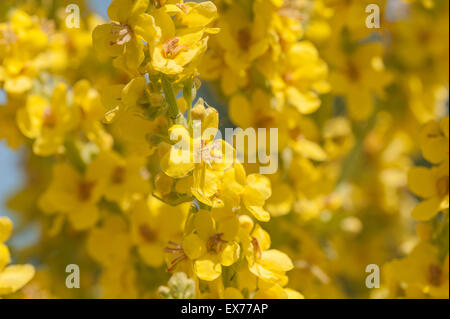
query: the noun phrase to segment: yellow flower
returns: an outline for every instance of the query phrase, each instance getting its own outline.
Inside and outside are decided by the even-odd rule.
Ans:
[[[201,280],[212,281],[218,278],[222,272],[222,266],[231,266],[237,261],[240,255],[240,247],[236,240],[239,227],[237,218],[232,218],[217,224],[212,217],[211,212],[205,210],[201,210],[195,214],[193,223],[195,229],[183,239],[182,246],[184,251],[188,258],[194,262],[194,272]]]
[[[193,185],[191,189],[193,195],[201,202],[211,207],[223,206],[223,201],[221,198],[221,178],[226,170],[231,168],[235,160],[235,152],[231,145],[222,140],[214,140],[218,129],[218,112],[212,108],[207,108],[203,120],[196,122],[202,126],[197,130],[202,133],[192,138],[188,130],[182,126],[176,125],[170,128],[169,133],[173,140],[178,137],[179,142],[170,148],[161,161],[161,166],[164,172],[169,176],[175,178],[183,178],[192,172],[193,176]]]
[[[286,215],[291,212],[295,199],[295,195],[291,188],[289,184],[280,182],[275,183],[272,188],[273,189],[272,196],[268,200],[266,206],[267,210],[270,212],[271,216],[277,217]]]
[[[411,215],[418,220],[423,221],[431,219],[439,212],[449,208],[449,162],[447,161],[439,166],[431,168],[417,167],[412,168],[408,173],[408,185],[411,191],[418,196],[425,199],[415,207]]]
[[[399,291],[403,291],[406,298],[418,299],[427,297],[436,298],[448,299],[449,293],[449,274],[448,253],[443,263],[439,260],[437,248],[426,242],[422,242],[416,246],[409,256],[402,259],[395,260],[386,264],[383,271],[386,276],[386,280],[389,290],[389,298],[396,297]]]
[[[23,135],[17,126],[16,121],[16,114],[18,109],[23,106],[21,100],[17,100],[10,99],[6,105],[0,105],[0,128],[1,126],[0,135],[0,140],[5,139],[9,148],[16,149],[24,143],[25,139]]]
[[[92,258],[98,262],[103,266],[109,268],[121,267],[126,264],[130,256],[132,244],[129,234],[128,227],[124,219],[120,215],[107,214],[102,225],[94,228],[89,232],[89,236],[86,243],[88,252]]]
[[[351,118],[358,121],[367,119],[372,113],[374,109],[374,96],[383,97],[385,87],[392,82],[393,75],[385,68],[383,57],[384,49],[380,43],[370,43],[357,46],[353,53],[348,56],[341,53],[334,54],[331,58],[330,67],[333,71],[330,75],[330,80],[333,93],[346,97],[348,111]]]
[[[116,145],[122,145],[124,153],[132,155],[143,156],[151,155],[155,151],[155,147],[151,147],[147,141],[147,134],[158,132],[167,127],[167,120],[163,116],[158,117],[152,121],[148,120],[144,109],[140,103],[146,97],[151,93],[146,86],[146,79],[143,77],[135,77],[125,85],[120,85],[107,86],[102,93],[102,100],[103,104],[107,110],[104,119],[106,123],[111,124],[111,133],[115,140]]]
[[[112,22],[98,26],[92,33],[94,49],[98,56],[103,57],[123,57],[125,64],[129,69],[134,70],[138,68],[144,60],[144,40],[148,45],[160,36],[160,31],[155,25],[155,20],[152,15],[145,13],[149,5],[149,0],[113,0],[108,8],[108,15]]]
[[[99,218],[99,209],[97,204],[104,193],[104,176],[100,175],[103,172],[98,172],[95,165],[89,166],[84,174],[77,172],[73,167],[66,163],[59,163],[54,166],[53,171],[53,177],[49,186],[40,199],[39,204],[40,208],[45,212],[50,214],[57,213],[63,214],[67,216],[73,227],[77,230],[84,230],[90,228],[95,225]]]
[[[223,205],[215,207],[212,211],[217,219],[225,218],[233,216],[237,213],[242,212],[251,213],[258,221],[266,222],[270,220],[270,214],[264,208],[266,201],[271,197],[272,193],[270,180],[265,176],[258,174],[250,174],[247,176],[243,166],[240,162],[236,162],[233,166],[226,170],[221,177],[220,194]]]
[[[327,93],[329,90],[329,85],[326,81],[328,74],[328,69],[326,63],[319,57],[319,53],[312,43],[304,41],[290,45],[286,51],[286,56],[281,63],[271,66],[271,60],[261,66],[261,72],[266,75],[270,82],[274,93],[278,98],[278,108],[282,109],[285,104],[292,106],[302,114],[310,114],[315,112],[320,106],[320,100],[318,94]]]
[[[113,141],[112,137],[107,133],[100,121],[104,118],[104,108],[101,102],[101,98],[99,94],[91,85],[88,80],[80,80],[73,86],[73,106],[79,108],[81,129],[89,140],[95,143],[100,149],[109,149],[112,147]]]
[[[190,205],[186,203],[173,207],[166,204],[151,196],[146,200],[138,201],[135,206],[130,212],[131,232],[133,243],[137,246],[137,250],[144,263],[152,267],[158,267],[162,265],[164,261],[164,253],[167,246],[168,242],[175,242],[181,240],[183,228]]]
[[[125,85],[120,84],[109,86],[105,89],[102,95],[102,102],[107,111],[105,115],[105,123],[113,123],[121,115],[126,112],[132,112],[137,109],[139,100],[144,94],[146,90],[146,81],[144,77],[135,77]]]
[[[265,1],[255,1],[254,6],[254,22],[241,4],[233,2],[223,14],[219,22],[218,26],[222,31],[217,35],[216,40],[225,52],[225,62],[235,76],[239,77],[249,68],[251,63],[256,59],[262,56],[269,48],[270,39],[268,35],[268,28],[270,13],[270,5]]]
[[[269,234],[258,225],[252,226],[250,223],[250,230],[247,226],[240,234],[246,259],[248,263],[249,269],[254,275],[265,282],[276,284],[283,286],[287,285],[288,279],[285,273],[294,267],[289,257],[284,253],[275,249],[270,249],[271,241]],[[245,218],[241,217],[240,220],[241,224],[248,224]]]
[[[8,93],[16,95],[29,91],[33,85],[32,81],[39,70],[36,60],[38,56],[46,46],[48,42],[47,35],[42,31],[38,22],[22,10],[15,10],[10,17],[10,23],[6,24],[0,23],[0,83]]]
[[[167,75],[185,75],[192,72],[196,66],[199,57],[206,51],[208,38],[204,33],[217,33],[217,29],[206,28],[217,16],[217,10],[214,4],[210,1],[200,3],[188,2],[189,3],[169,4],[162,8],[152,12],[155,18],[157,26],[161,29],[161,37],[158,42],[150,43],[151,65],[152,69]],[[174,19],[170,18],[173,14]]]
[[[24,135],[29,138],[34,140],[33,147],[34,153],[44,156],[60,153],[64,151],[65,134],[74,129],[79,122],[79,115],[76,110],[68,105],[67,98],[67,88],[65,84],[61,83],[54,88],[50,102],[38,95],[32,95],[28,97],[25,108],[20,109],[17,113],[17,124]]]
[[[292,289],[288,288],[284,288],[280,286],[275,284],[276,285],[268,285],[265,287],[261,288],[257,291],[253,297],[255,299],[305,299],[303,295],[300,293]]]
[[[104,183],[104,190],[105,198],[110,201],[118,203],[124,211],[128,210],[134,201],[141,199],[150,192],[149,172],[145,169],[145,158],[134,156],[127,158],[123,158],[115,152],[110,151],[100,153],[93,161],[90,165],[90,169],[100,175],[106,177]]]
[[[7,265],[11,262],[9,250],[4,243],[9,239],[13,226],[11,220],[6,217],[0,217],[0,296],[8,295],[17,291],[27,284],[33,277],[35,272],[34,267],[30,265]]]
[[[442,119],[440,123],[433,121],[429,122],[422,128],[420,136],[420,144],[423,155],[426,160],[434,164],[439,164],[446,160],[448,160],[449,156],[449,117],[447,116]]]
[[[267,177],[259,174],[249,174],[247,178],[246,184],[242,196],[242,200],[247,210],[254,215],[257,220],[261,221],[266,222],[270,220],[270,214],[262,207],[265,205],[265,201],[271,197],[272,193],[270,181]]]

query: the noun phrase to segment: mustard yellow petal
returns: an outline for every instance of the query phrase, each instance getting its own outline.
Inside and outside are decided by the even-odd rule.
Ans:
[[[126,65],[129,69],[134,70],[138,68],[142,63],[145,57],[143,49],[144,45],[142,41],[143,40],[138,39],[134,36],[126,45],[125,49],[125,53]]]
[[[5,217],[1,216],[3,217],[0,217],[0,243],[2,243],[6,242],[9,238],[11,234],[13,227],[12,221],[9,218]]]
[[[196,260],[194,264],[194,270],[196,275],[202,280],[208,281],[212,281],[216,279],[220,276],[222,272],[222,268],[220,263],[217,263],[210,259],[204,259],[202,260]]]
[[[117,21],[123,23],[127,23],[128,20],[135,18],[146,11],[150,0],[113,0],[108,7],[107,13],[111,20]]]
[[[319,108],[320,104],[320,99],[314,93],[310,92],[301,92],[297,89],[293,87],[289,87],[286,92],[287,98],[289,103],[295,107],[301,114],[310,114],[315,112]]]
[[[12,265],[5,268],[0,274],[0,295],[5,295],[13,293],[17,291],[27,284],[33,277],[35,273],[34,267],[30,265]]]
[[[206,246],[203,240],[196,234],[192,233],[185,237],[184,238],[182,244],[183,249],[188,258],[192,260],[198,259],[206,253]]]
[[[283,216],[291,212],[295,200],[295,196],[290,186],[285,183],[281,183],[283,184],[278,184],[274,185],[273,190],[272,196],[267,200],[266,205],[266,209],[270,212],[271,216],[277,217],[278,216]]]
[[[288,295],[288,299],[305,299],[304,295],[303,295],[299,292],[295,290],[289,288],[285,288],[284,290],[287,295]]]
[[[156,243],[146,243],[148,244],[139,245],[138,250],[138,252],[140,256],[146,265],[156,268],[162,265],[164,261],[164,252],[163,248],[160,244]]]
[[[441,125],[434,121],[432,121],[426,124],[425,124],[421,131],[420,140],[420,144],[423,155],[429,162],[436,164],[440,163],[445,160],[448,156],[449,142],[448,137],[445,137],[444,133],[441,129]],[[442,123],[443,127],[445,131],[445,123]]]
[[[269,235],[261,226],[257,224],[254,229],[252,233],[252,237],[256,238],[258,242],[259,248],[261,251],[265,251],[269,249],[271,245],[271,239]]]
[[[234,264],[239,259],[240,253],[240,246],[237,242],[226,243],[225,247],[221,253],[220,258],[220,263],[224,266],[230,266]]]
[[[256,206],[248,205],[249,204],[245,202],[248,200],[244,199],[244,203],[246,204],[246,208],[253,214],[258,221],[264,222],[268,222],[270,219],[270,213],[265,210],[260,206]]]
[[[227,241],[233,241],[237,235],[239,230],[239,219],[234,213],[232,216],[225,219],[221,221],[220,222],[217,229],[219,233],[223,233],[223,239]],[[214,217],[215,217],[214,211],[215,209],[212,210]]]
[[[439,212],[441,205],[441,200],[436,196],[421,202],[413,209],[412,213],[412,217],[420,221],[427,221],[434,217]]]
[[[261,289],[256,292],[254,296],[255,299],[287,299],[288,295],[286,291],[279,285],[273,285],[272,287],[264,289]]]
[[[8,78],[5,82],[4,87],[5,91],[6,91],[13,94],[20,94],[27,91],[31,89],[33,84],[32,79],[30,77],[23,75],[12,78]]]
[[[202,138],[208,142],[212,141],[215,137],[217,133],[219,124],[219,115],[217,110],[211,107],[207,107],[205,111],[205,116],[202,121]],[[204,132],[207,131],[206,133]]]
[[[83,205],[79,210],[73,211],[68,216],[71,223],[75,229],[79,231],[86,230],[94,226],[97,222],[99,218],[99,213],[97,205]]]
[[[188,5],[188,14],[181,15],[181,23],[186,26],[190,28],[203,27],[208,25],[218,17],[217,9],[213,2],[209,1],[198,3],[189,2],[185,5]]]
[[[269,283],[284,284],[287,282],[287,276],[283,273],[285,272],[275,272],[265,267],[259,263],[254,263],[249,269],[254,275],[263,280]]]
[[[305,138],[301,138],[303,139],[298,140],[295,145],[295,150],[299,153],[308,158],[315,161],[320,161],[320,162],[324,161],[328,159],[328,155],[327,154],[317,143],[310,141]]]
[[[5,244],[1,243],[0,244],[0,273],[6,265],[8,265],[11,261],[10,253],[8,248]]]
[[[435,195],[437,191],[436,186],[436,181],[433,175],[432,170],[424,167],[412,167],[408,172],[408,186],[411,191],[415,194],[423,198],[429,198]]]
[[[266,177],[262,175],[258,174],[251,174],[247,176],[247,182],[248,186],[255,190],[259,192],[259,193],[265,201],[266,200],[270,197],[272,193],[270,180]]]
[[[104,24],[96,27],[92,34],[92,40],[94,51],[97,57],[101,58],[112,57],[116,57],[122,54],[123,50],[123,46],[118,45],[114,43],[117,39],[117,35],[113,34],[113,26],[110,24]]]
[[[270,249],[272,250],[267,250],[262,252],[262,256],[259,262],[262,265],[266,268],[272,270],[276,272],[283,272],[288,271],[293,269],[293,264],[290,258],[284,253],[280,251],[275,249]]]
[[[235,94],[231,99],[229,103],[229,113],[231,121],[243,129],[245,129],[252,126],[254,119],[254,111],[251,106],[249,102],[245,96],[241,94]]]
[[[154,17],[148,14],[141,14],[136,18],[134,22],[133,27],[135,34],[143,38],[147,43],[151,43],[155,41],[158,41],[161,36],[161,32],[159,28],[157,28]]]
[[[194,224],[198,234],[204,241],[208,240],[210,236],[212,236],[215,232],[215,222],[212,217],[211,212],[206,210],[200,210],[196,215],[195,217]]]
[[[134,107],[137,105],[138,101],[142,96],[144,94],[145,84],[146,86],[146,81],[144,77],[138,77],[134,78],[123,88],[121,96],[122,101],[124,105],[128,108]]]

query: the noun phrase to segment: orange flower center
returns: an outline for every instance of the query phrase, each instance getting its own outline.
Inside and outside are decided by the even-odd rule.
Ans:
[[[449,191],[449,176],[445,176],[438,179],[438,181],[436,183],[437,190],[440,197],[444,197],[444,196],[448,195]]]
[[[256,260],[257,260],[261,259],[262,255],[262,253],[261,248],[257,239],[258,238],[252,237],[251,244],[252,242],[254,254]]]
[[[91,198],[93,189],[95,185],[95,182],[81,181],[78,185],[78,196],[79,200],[84,202],[87,201]]]
[[[44,109],[43,118],[43,126],[49,128],[54,128],[56,125],[56,121],[57,123],[56,117],[51,107],[49,106],[48,106]]]
[[[442,274],[442,269],[437,265],[433,264],[429,266],[429,274],[428,279],[430,283],[434,286],[439,286],[441,282]]]
[[[240,47],[243,51],[247,51],[249,48],[251,44],[252,38],[251,33],[246,29],[242,29],[238,31],[237,38],[238,43]]]
[[[197,159],[199,159],[210,167],[213,162],[217,160],[222,160],[223,157],[222,154],[215,152],[216,151],[221,150],[221,145],[218,143],[207,143],[205,140],[201,139],[201,143],[196,149],[196,153]]]
[[[146,225],[142,225],[139,227],[139,231],[144,240],[148,242],[153,242],[157,239],[157,235],[155,231],[151,229]]]
[[[207,250],[208,252],[216,254],[220,252],[223,248],[223,244],[228,242],[222,239],[223,233],[218,233],[210,237],[207,243]]]
[[[129,42],[132,38],[132,30],[130,26],[121,24],[113,23],[110,24],[114,27],[111,30],[111,34],[113,34],[117,37],[115,41],[111,41],[109,45],[123,45]]]
[[[180,39],[179,37],[175,37],[166,41],[163,45],[163,56],[167,59],[173,59],[177,56],[183,51],[189,50],[188,49],[188,47],[184,45],[179,45]]]
[[[171,241],[168,242],[168,247],[165,248],[165,252],[170,254],[174,254],[174,255],[178,254],[178,256],[173,259],[172,260],[169,264],[169,268],[167,270],[168,272],[172,272],[176,267],[179,263],[188,258],[183,249],[181,245]]]
[[[122,166],[119,166],[115,168],[111,177],[112,182],[115,184],[123,184],[125,180],[126,174],[126,168]]]
[[[307,4],[305,1],[293,0],[285,0],[283,4],[278,11],[279,15],[282,16],[293,19],[299,20],[303,20],[307,19],[307,10],[308,12]]]

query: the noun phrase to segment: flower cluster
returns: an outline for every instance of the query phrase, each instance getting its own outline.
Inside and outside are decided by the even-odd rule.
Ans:
[[[19,1],[0,3],[0,137],[14,150],[20,149],[25,176],[24,186],[6,204],[17,218],[19,233],[40,229],[33,242],[13,250],[20,262],[33,261],[34,265],[12,265],[6,242],[13,228],[9,218],[0,217],[0,296],[32,298],[295,298],[407,297],[448,298],[449,123],[448,106],[448,0],[396,0],[394,6],[380,0],[229,0],[203,1],[165,0],[111,0],[104,19],[92,13],[86,0],[75,1],[81,13],[78,27],[68,26],[65,0]],[[242,150],[220,134],[226,126],[257,131],[258,153],[262,150],[279,164],[276,173],[263,176],[261,168],[268,164],[260,158],[254,163],[252,147]],[[366,265],[382,265],[382,288],[372,291],[364,286]],[[66,289],[65,265],[75,263],[82,269],[81,289]],[[379,8],[381,29],[367,27],[368,5]],[[277,129],[277,150],[261,129]]]
[[[35,271],[32,265],[7,265],[12,261],[8,247],[4,244],[11,234],[12,230],[12,221],[6,217],[0,217],[0,296],[8,295],[17,291],[30,281],[34,274]]]

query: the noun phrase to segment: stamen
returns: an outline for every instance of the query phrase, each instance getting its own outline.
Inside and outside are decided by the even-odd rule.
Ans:
[[[146,225],[142,225],[139,227],[139,231],[143,238],[148,242],[153,242],[156,240],[157,236],[155,232],[147,226]]]
[[[115,41],[110,41],[110,45],[123,45],[129,42],[132,38],[132,31],[131,26],[114,23],[110,23],[113,27],[110,32],[118,37]]]
[[[179,45],[180,39],[179,37],[175,37],[166,41],[163,45],[163,53],[164,57],[168,59],[172,59],[174,58],[183,51],[190,49],[187,46],[183,45]]]
[[[78,194],[79,200],[84,202],[87,201],[91,198],[93,187],[94,189],[95,183],[96,182],[81,181],[78,185]]]
[[[178,3],[175,5],[179,8],[186,14],[188,13],[188,9],[186,5],[183,3]]]
[[[222,239],[223,233],[218,233],[210,237],[207,243],[207,248],[208,252],[213,253],[217,253],[221,251],[224,243],[227,243],[227,241]]]
[[[436,184],[437,191],[440,197],[444,197],[444,196],[448,195],[449,191],[449,176],[444,176],[437,181]]]
[[[304,13],[308,11],[309,11],[308,5],[304,2],[306,1],[296,0],[285,0],[283,4],[278,11],[279,15],[285,17],[299,20],[303,20],[307,19],[308,15]]]
[[[208,144],[205,140],[204,141],[202,138],[200,147],[196,150],[196,154],[198,159],[199,159],[205,163],[211,168],[212,168],[212,163],[216,161],[224,159],[223,158],[223,156],[221,152],[221,144],[216,142]],[[220,153],[216,153],[213,151],[220,151]]]
[[[438,266],[433,264],[429,266],[429,282],[434,286],[438,286],[441,284],[442,272],[441,268]]]
[[[42,125],[45,127],[49,128],[53,128],[55,127],[57,122],[56,117],[51,107],[49,106],[47,106],[44,110],[43,117],[43,121]]]
[[[126,168],[122,166],[119,166],[114,169],[111,179],[114,184],[123,184],[125,180],[126,172]]]
[[[7,29],[1,30],[2,37],[0,40],[0,44],[5,45],[10,45],[15,43],[18,39],[17,35],[14,32],[10,27],[5,28]]]
[[[180,255],[176,257],[170,262],[170,266],[167,270],[167,272],[172,272],[176,267],[179,263],[187,259],[188,258],[183,249],[181,245],[171,241],[170,242],[169,240],[168,245],[173,247],[167,247],[163,250],[168,253],[173,254],[180,254]]]
[[[252,242],[255,257],[257,260],[261,259],[262,256],[262,252],[258,241],[257,238],[253,237],[252,236],[251,244]]]

